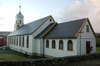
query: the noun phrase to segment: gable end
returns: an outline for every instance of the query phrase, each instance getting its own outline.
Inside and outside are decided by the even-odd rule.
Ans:
[[[86,18],[86,19],[79,30],[76,34],[75,37],[77,38],[78,37],[80,32],[82,32],[82,30],[87,22],[88,22],[91,29],[96,39],[96,35],[94,31],[90,22],[88,18]]]

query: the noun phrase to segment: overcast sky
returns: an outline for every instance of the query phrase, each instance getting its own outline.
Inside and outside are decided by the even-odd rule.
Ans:
[[[100,32],[100,0],[0,0],[0,31],[13,31],[14,29],[15,19],[16,21],[15,17],[17,13],[18,15],[19,9],[20,2],[22,7],[21,10],[21,11],[24,16],[24,22],[25,24],[40,18],[50,15],[52,15],[56,21],[60,23],[63,22],[69,21],[71,20],[80,19],[86,17],[88,17],[90,20],[93,27],[95,31],[96,32]]]

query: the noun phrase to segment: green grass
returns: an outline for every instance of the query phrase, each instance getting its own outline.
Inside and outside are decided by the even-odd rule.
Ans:
[[[100,44],[100,38],[97,38],[96,40],[96,44]]]
[[[1,50],[0,48],[0,60],[27,60],[27,58],[22,56],[17,55],[9,53],[1,53],[5,50]],[[28,59],[29,59],[29,58],[28,57]]]
[[[97,47],[96,50],[97,53],[100,53],[100,47]]]
[[[3,50],[0,50],[0,52],[3,52]]]
[[[25,57],[12,54],[0,54],[0,60],[27,60]]]

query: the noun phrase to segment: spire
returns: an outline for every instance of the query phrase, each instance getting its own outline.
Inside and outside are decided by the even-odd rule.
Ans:
[[[21,12],[21,3],[19,7],[19,12]]]
[[[21,12],[21,5],[19,5],[19,12],[16,16],[16,21],[15,26],[15,30],[24,25],[24,17],[22,13]]]

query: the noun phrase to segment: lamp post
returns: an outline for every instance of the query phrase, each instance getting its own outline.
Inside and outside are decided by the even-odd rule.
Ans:
[[[80,56],[81,54],[81,33],[82,33],[84,32],[79,32],[80,36]]]

